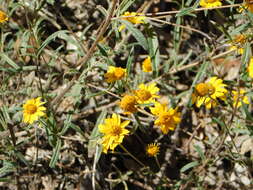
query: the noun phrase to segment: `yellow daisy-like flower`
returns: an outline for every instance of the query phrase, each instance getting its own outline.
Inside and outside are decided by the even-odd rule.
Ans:
[[[155,98],[159,98],[160,97],[156,94],[158,93],[160,89],[157,86],[156,88],[156,83],[152,83],[148,85],[142,84],[141,83],[138,87],[139,89],[134,91],[134,93],[136,97],[138,103],[141,104],[146,104],[153,103],[155,102]]]
[[[4,23],[4,22],[8,21],[8,17],[5,12],[1,11],[0,12],[0,23]]]
[[[241,56],[244,52],[243,46],[245,43],[247,39],[248,38],[244,35],[242,34],[238,34],[240,35],[235,36],[230,45],[229,49],[232,50],[236,50],[238,54],[241,54]]]
[[[152,72],[152,64],[150,56],[148,56],[142,63],[142,70],[145,72]]]
[[[253,57],[252,57],[249,62],[249,64],[247,68],[248,73],[251,78],[253,78]]]
[[[181,120],[181,116],[180,112],[177,111],[177,109],[170,108],[170,109],[166,106],[165,105],[158,102],[157,103],[156,101],[155,106],[156,107],[150,108],[152,114],[153,114],[159,117],[154,122],[156,126],[159,126],[163,134],[167,134],[169,131],[170,130],[174,130],[177,124],[179,124]],[[158,112],[160,108],[160,112],[158,114]]]
[[[120,80],[124,77],[126,76],[126,69],[124,69],[120,67],[109,66],[109,68],[107,72],[104,76],[105,76],[107,82],[110,83],[114,82],[118,80]]]
[[[27,100],[25,104],[23,106],[23,122],[31,124],[38,120],[40,117],[45,116],[44,110],[45,112],[46,108],[43,106],[41,105],[45,104],[45,102],[41,102],[41,97],[37,97],[39,98]]]
[[[151,157],[154,157],[158,155],[159,154],[159,150],[160,148],[158,144],[159,143],[150,143],[152,144],[148,144],[146,148],[146,154]]]
[[[131,12],[125,12],[122,16],[123,18],[122,19],[126,20],[134,24],[141,24],[145,22],[145,18],[147,17],[143,16],[140,15],[142,15],[141,13]],[[119,31],[123,31],[121,30],[125,29],[126,26],[124,24],[119,27]]]
[[[204,7],[205,8],[210,8],[215,7],[222,6],[221,0],[200,0],[200,6]]]
[[[137,101],[135,96],[131,95],[128,95],[128,94],[124,96],[121,100],[119,104],[120,108],[124,111],[124,114],[131,114],[137,111]]]
[[[233,97],[233,107],[236,107],[236,104],[238,109],[241,105],[242,107],[242,102],[245,104],[249,104],[249,98],[246,96],[245,95],[246,91],[244,89],[240,89],[239,92],[235,90],[232,91]]]
[[[109,118],[105,119],[104,123],[99,125],[98,128],[100,132],[104,134],[101,143],[103,147],[103,152],[106,153],[109,149],[113,151],[116,147],[117,146],[123,142],[124,136],[129,134],[129,131],[126,129],[124,128],[131,122],[129,121],[125,121],[121,123],[121,120],[120,115],[114,114],[113,114],[111,118]]]
[[[220,99],[224,101],[226,99],[226,95],[228,91],[225,88],[227,85],[223,83],[222,79],[218,79],[217,77],[213,77],[211,78],[210,78],[209,82],[204,83],[200,83],[195,86],[195,89],[192,95],[192,103],[199,107],[203,104],[205,105],[207,109],[211,109],[211,107],[215,107],[217,104],[217,99]]]

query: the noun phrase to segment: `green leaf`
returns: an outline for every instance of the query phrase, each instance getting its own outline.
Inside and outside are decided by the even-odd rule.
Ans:
[[[127,11],[130,6],[136,1],[134,0],[124,0],[120,3],[119,10],[120,10],[120,14],[122,14],[126,11]]]
[[[67,117],[64,121],[64,125],[60,133],[59,134],[60,136],[64,135],[71,126],[72,122],[71,124],[72,115],[67,115]]]
[[[3,162],[3,166],[4,167],[0,168],[0,177],[5,175],[11,172],[14,172],[16,170],[13,164],[9,162],[5,161]]]
[[[126,26],[127,29],[131,32],[134,37],[145,50],[148,50],[148,44],[146,39],[142,32],[135,27],[134,26],[134,25],[126,20],[124,20],[120,19],[119,21]]]
[[[50,35],[41,45],[38,50],[37,56],[39,56],[47,45],[58,37],[64,34],[68,33],[68,31],[66,30],[61,30],[59,31],[58,31]]]
[[[21,69],[20,68],[17,64],[4,53],[0,53],[0,57],[5,61],[8,63],[6,64],[8,64],[12,67],[17,70]]]
[[[15,156],[20,160],[27,166],[30,168],[31,165],[29,163],[25,158],[23,154],[20,152],[15,152]]]
[[[186,15],[196,17],[196,15],[190,13],[193,12],[195,9],[191,7],[188,8],[182,9],[178,14],[177,12],[176,17],[181,17]]]
[[[147,37],[148,44],[149,54],[151,58],[152,62],[152,66],[153,74],[154,77],[158,77],[158,69],[160,62],[160,57],[159,44],[158,40],[157,35],[153,30],[153,28],[149,28],[148,30],[147,28],[148,34],[148,39]]]
[[[199,162],[198,161],[195,161],[191,162],[187,164],[183,167],[180,169],[180,171],[181,173],[186,171],[190,169],[199,165]]]
[[[131,71],[131,67],[133,63],[134,48],[134,46],[133,46],[130,51],[128,58],[126,67],[127,75],[128,76],[130,76]]]
[[[82,131],[80,127],[72,123],[70,125],[71,128],[75,130],[75,131],[79,133],[84,137],[85,137],[85,133]]]
[[[246,105],[246,103],[245,105],[242,101],[242,107],[246,115],[246,119],[252,121],[253,121],[253,118],[251,114]]]
[[[251,54],[251,44],[247,42],[244,47],[244,49],[242,57],[242,62],[243,64],[247,64],[249,62]]]
[[[199,155],[201,157],[202,161],[206,160],[206,158],[203,152],[201,147],[197,145],[194,145],[194,147],[196,151]]]
[[[53,154],[50,162],[49,165],[51,168],[54,168],[59,157],[60,151],[62,144],[62,142],[60,138],[58,138],[57,141],[56,145],[53,150]]]
[[[224,130],[226,127],[226,126],[224,122],[219,120],[219,119],[215,117],[211,119],[213,120],[212,121],[216,123],[222,127]]]
[[[55,3],[55,0],[47,0],[47,4],[48,3],[52,5]]]

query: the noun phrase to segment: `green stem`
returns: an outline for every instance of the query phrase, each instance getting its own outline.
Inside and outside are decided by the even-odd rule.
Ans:
[[[159,170],[161,170],[161,166],[157,157],[158,156],[155,156],[155,160],[157,165],[159,168]]]
[[[122,145],[119,146],[122,148],[128,155],[129,153],[129,157],[130,156],[138,163],[143,167],[145,167],[145,165],[133,155]]]

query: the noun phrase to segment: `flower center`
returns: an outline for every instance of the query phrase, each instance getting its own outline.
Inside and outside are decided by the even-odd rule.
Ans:
[[[124,69],[120,68],[116,68],[115,71],[114,75],[115,75],[117,79],[120,79],[124,77],[125,73]]]
[[[161,124],[166,124],[171,123],[172,118],[171,115],[166,112],[162,114],[161,113],[160,118]]]
[[[145,90],[137,90],[136,92],[138,97],[141,101],[145,101],[149,100],[152,96],[152,95],[149,91]]]
[[[33,105],[34,104],[29,104],[28,106],[27,104],[26,110],[28,114],[34,114],[37,110],[37,106]]]
[[[234,40],[235,44],[236,43],[244,44],[246,40],[246,37],[243,35],[237,35]]]
[[[154,156],[152,155],[156,155],[158,152],[158,148],[154,146],[153,147],[149,147],[147,150],[148,154]]]
[[[117,126],[118,125],[115,125],[111,126],[111,135],[114,136],[119,136],[122,132],[122,131],[121,127]]]
[[[120,103],[120,106],[123,110],[131,112],[135,112],[136,111],[136,107],[135,106],[137,102],[136,101],[135,97],[130,95],[125,95],[122,99]]]
[[[196,85],[196,91],[198,95],[204,97],[202,96],[212,95],[215,91],[215,89],[212,84],[208,83],[200,83]]]

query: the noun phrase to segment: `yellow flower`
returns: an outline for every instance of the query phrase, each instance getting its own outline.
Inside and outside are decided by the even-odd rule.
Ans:
[[[104,76],[105,76],[107,82],[110,83],[114,82],[118,80],[120,80],[124,77],[126,76],[126,69],[124,69],[120,67],[109,66],[109,68],[107,72]]]
[[[146,148],[146,154],[151,157],[154,157],[158,155],[159,154],[159,150],[160,148],[158,144],[156,143],[150,143],[152,144],[148,144]]]
[[[150,108],[152,114],[153,114],[159,117],[154,122],[157,127],[158,125],[164,135],[165,134],[166,134],[171,130],[173,131],[178,123],[180,123],[181,119],[181,115],[180,112],[177,111],[177,109],[170,108],[170,109],[166,106],[165,105],[158,102],[157,103],[156,101],[155,106],[156,107]],[[160,108],[160,113],[159,111]]]
[[[141,13],[131,12],[126,12],[121,16],[125,18],[121,18],[125,20],[126,20],[132,23],[133,24],[139,24],[144,23],[145,18],[147,17],[143,16],[140,15],[142,15]],[[119,27],[119,31],[121,31],[126,27],[124,24]]]
[[[31,124],[38,120],[40,117],[45,116],[45,113],[42,111],[44,111],[47,109],[43,106],[41,105],[45,104],[45,102],[41,102],[41,97],[37,97],[39,98],[27,100],[25,104],[23,106],[23,122]]]
[[[210,8],[215,7],[222,6],[221,0],[200,0],[200,6],[204,7],[205,8]]]
[[[244,53],[244,49],[236,45],[231,45],[229,48],[229,50],[236,50],[238,54],[242,55]]]
[[[244,104],[249,104],[249,100],[247,96],[245,96],[245,92],[246,93],[244,89],[240,89],[239,92],[239,94],[237,90],[236,91],[234,90],[232,91],[233,97],[233,107],[235,107],[237,103],[237,109],[238,108],[242,105],[242,101]]]
[[[238,54],[243,54],[244,52],[243,46],[245,43],[247,39],[248,38],[244,35],[242,34],[238,34],[240,35],[235,36],[230,45],[230,48],[228,49],[232,50],[236,50]]]
[[[160,97],[156,94],[158,93],[160,89],[157,86],[156,88],[156,83],[152,83],[148,85],[142,84],[141,83],[138,87],[139,89],[134,91],[134,93],[136,97],[138,103],[141,104],[146,104],[153,103],[155,102],[155,98],[159,98]]]
[[[218,79],[217,77],[214,77],[210,78],[209,82],[204,83],[200,83],[195,86],[195,89],[192,95],[192,103],[199,107],[203,104],[205,105],[207,109],[211,109],[209,108],[214,107],[217,105],[217,100],[218,98],[224,101],[226,98],[227,91],[225,88],[227,85],[223,83],[222,79]]]
[[[135,97],[136,96],[130,95],[128,95],[128,94],[124,96],[121,100],[119,104],[120,108],[124,111],[124,114],[131,114],[137,111],[137,101]]]
[[[104,135],[102,139],[101,143],[103,147],[103,152],[106,154],[109,149],[113,151],[114,151],[115,147],[123,142],[124,136],[129,134],[129,131],[126,129],[124,128],[131,122],[129,121],[125,121],[121,123],[121,120],[120,115],[114,114],[113,113],[112,118],[109,118],[105,119],[104,123],[99,125],[98,128],[100,132]]]
[[[0,12],[0,23],[4,23],[4,22],[8,21],[8,17],[5,12],[1,11]]]
[[[250,60],[247,70],[249,74],[250,77],[253,78],[253,56]]]
[[[142,63],[142,70],[145,72],[152,72],[152,65],[150,56],[148,56]]]

